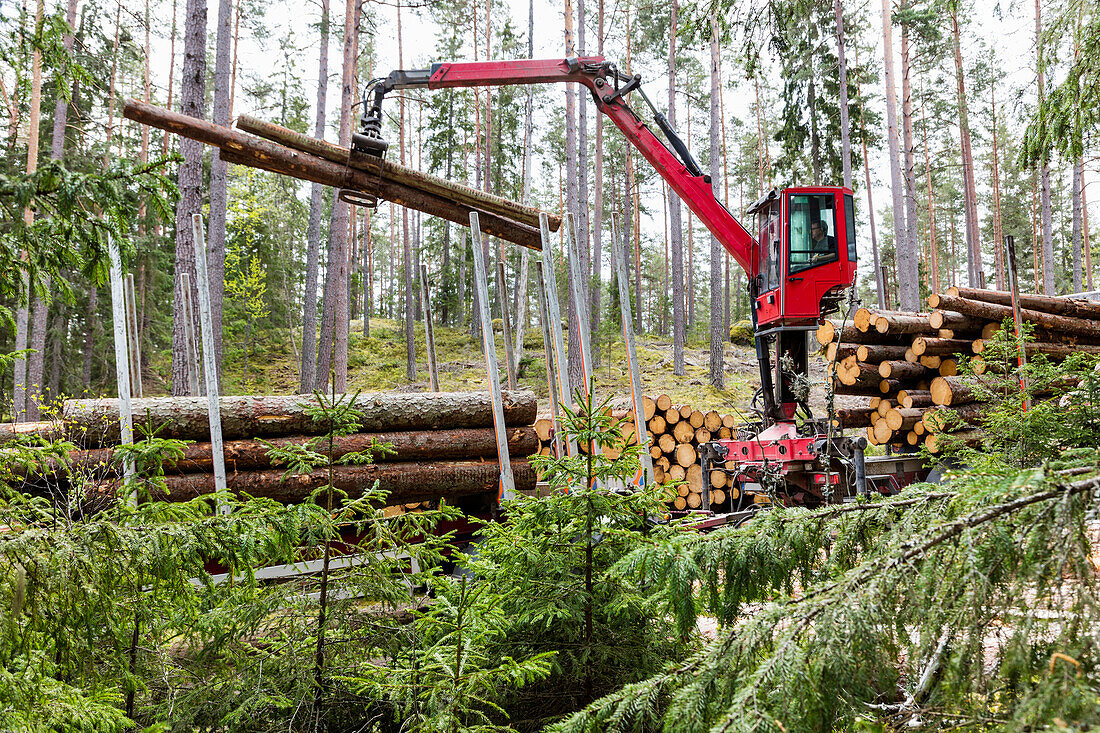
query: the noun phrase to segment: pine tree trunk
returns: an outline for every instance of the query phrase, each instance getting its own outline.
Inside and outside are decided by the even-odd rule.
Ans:
[[[919,265],[918,260],[920,249],[918,230],[919,224],[917,214],[915,180],[915,162],[913,136],[910,44],[908,24],[903,24],[901,44],[902,80],[902,117],[904,157],[904,173],[906,217],[906,248],[910,255],[899,260],[899,277],[909,282],[907,287],[916,293],[919,300]],[[908,1],[903,7],[908,8]]]
[[[316,380],[318,388],[327,391],[330,370],[333,375],[333,387],[338,393],[346,389],[349,332],[348,285],[348,256],[349,204],[336,199],[333,203],[329,226],[329,243],[327,255],[325,287],[323,302],[321,335]],[[355,77],[358,43],[358,33],[361,5],[357,0],[348,0],[345,11],[345,26],[343,44],[343,64],[339,144],[348,147],[351,139],[351,106],[355,101]]]
[[[316,385],[317,347],[317,285],[320,253],[321,221],[323,210],[323,185],[312,184],[307,230],[306,274],[303,295],[303,337],[299,391],[304,394],[312,392]],[[319,63],[314,136],[323,140],[325,131],[328,77],[329,23],[329,0],[321,0]]]
[[[85,315],[86,319],[84,346],[82,358],[81,385],[86,392],[91,386],[91,375],[96,332],[98,325],[98,314],[97,310],[98,288],[93,283],[89,289]]]
[[[579,212],[579,163],[581,154],[579,148],[577,118],[577,92],[575,84],[566,84],[566,210],[575,214]],[[573,281],[572,268],[566,265],[569,322],[568,335],[568,354],[580,354],[580,346],[577,311],[573,296]],[[565,0],[564,8],[565,38],[565,46],[566,56],[571,58],[577,56],[576,44],[574,36],[574,17],[572,0]],[[583,376],[582,363],[579,358],[571,358],[568,363],[570,391],[574,392],[583,388]],[[580,242],[580,236],[578,231],[578,246]],[[582,283],[580,291],[584,292]]]
[[[981,287],[983,266],[982,267],[979,224],[977,213],[977,198],[965,86],[965,74],[961,50],[960,29],[957,12],[951,12],[953,44],[956,71],[957,93],[964,192],[964,218],[968,260],[968,283],[970,287]]]
[[[520,255],[515,304],[516,319],[514,333],[515,345],[514,349],[516,370],[518,374],[522,360],[524,346],[524,333],[528,323],[529,313],[528,283],[529,279],[529,249],[523,248]],[[533,113],[534,87],[529,85],[525,109],[523,175],[523,201],[526,205],[531,203],[533,171]],[[528,39],[528,58],[534,58],[534,0],[529,0]],[[597,190],[602,186],[600,153],[597,152]],[[601,144],[600,129],[598,125],[597,130],[597,151]],[[601,19],[602,17],[602,0],[601,0]]]
[[[681,210],[679,197],[669,189],[668,194],[668,203],[670,223],[670,241],[672,265],[673,334],[674,354],[673,364],[675,376],[683,376],[685,372],[684,357],[685,325],[684,298],[684,274]],[[668,69],[668,122],[674,130],[676,122],[675,94],[676,90],[676,41],[678,14],[678,0],[672,0],[669,36]]]
[[[1005,290],[1005,264],[1001,202],[998,139],[998,126],[996,110],[996,84],[991,84],[990,92],[991,98],[992,122],[992,165],[994,242],[995,264],[995,285],[998,290]]]
[[[593,293],[592,281],[599,276],[596,263],[591,260],[590,237],[590,206],[588,176],[588,125],[587,110],[588,94],[586,89],[578,95],[578,155],[577,166],[578,178],[577,245],[583,280],[581,291],[588,302],[598,301],[600,295],[597,288]],[[586,37],[585,0],[576,0],[577,12],[577,42],[578,54],[586,55]],[[590,357],[593,365],[597,364],[598,340],[597,336],[598,310],[589,307],[589,342],[592,353]],[[598,208],[601,204],[598,199],[594,205]]]
[[[713,234],[710,238],[710,382],[716,389],[724,389],[724,373],[723,354],[724,344],[721,281],[724,250]],[[720,108],[720,80],[719,73],[721,61],[719,42],[719,30],[716,16],[711,16],[710,60],[711,64],[710,117],[710,172],[712,188],[717,199],[719,192],[720,171],[719,159],[723,152],[720,146],[720,130],[722,123]]]
[[[845,38],[843,20],[843,12],[841,0],[834,0],[834,8],[836,20],[837,45],[838,51],[839,97],[841,145],[843,180],[843,185],[849,189],[853,187],[851,164],[851,150],[849,124],[847,68],[845,54]]]
[[[196,273],[192,234],[192,215],[201,211],[202,162],[203,143],[186,138],[180,138],[179,147],[183,161],[180,165],[178,178],[179,198],[176,210],[176,230],[174,274],[172,372],[171,377],[172,395],[185,395],[189,390],[189,358],[185,328],[184,295],[182,289],[182,274],[187,273],[192,284],[191,302],[197,302]],[[184,44],[184,57],[180,92],[182,113],[200,119],[204,118],[206,30],[207,20],[206,0],[187,0],[185,11]],[[194,322],[193,327],[198,333],[198,323]]]
[[[1081,189],[1083,241],[1086,289],[1091,292],[1094,288],[1092,264],[1091,242],[1089,232],[1088,206],[1087,205],[1086,187],[1082,174]]]
[[[1045,156],[1041,165],[1040,180],[1041,229],[1042,241],[1042,272],[1043,294],[1054,295],[1055,289],[1052,210],[1051,199],[1050,165]],[[1037,55],[1037,71],[1038,105],[1041,108],[1045,101],[1045,70],[1044,41],[1042,35],[1041,12],[1040,0],[1035,0],[1035,39]]]
[[[590,311],[594,366],[599,364],[599,339],[602,299],[602,237],[604,224],[603,115],[597,111],[595,121],[595,138],[594,185],[592,221],[592,257],[590,294]],[[604,56],[604,0],[599,0],[598,5],[597,40],[597,55]],[[615,242],[609,243],[609,251],[614,252]]]
[[[889,0],[882,0],[882,16],[884,47],[884,77],[887,117],[891,183],[893,223],[894,227],[896,260],[905,263],[899,268],[907,274],[912,269],[910,263],[917,255],[907,247],[905,220],[904,187],[900,165],[900,155],[898,134],[892,36],[891,4]],[[918,298],[917,283],[907,278],[899,284],[899,305],[902,310],[918,310]]]
[[[629,228],[633,235],[634,249],[635,305],[635,325],[637,334],[643,333],[642,278],[640,235],[640,215],[639,194],[633,160],[633,152],[630,146],[625,146],[625,175],[627,189],[624,196],[629,200],[633,226],[628,226],[624,216],[624,230]],[[625,8],[626,16],[626,67],[627,73],[631,73],[632,55],[632,46],[630,4],[628,1]]]
[[[211,318],[218,379],[220,384],[224,352],[222,340],[223,321],[226,221],[228,197],[228,165],[222,158],[219,150],[213,150],[210,167],[209,206],[207,243],[207,260]],[[232,58],[231,45],[232,0],[219,0],[216,33],[215,65],[213,83],[212,122],[228,127],[230,123]]]
[[[416,380],[416,361],[414,319],[415,320],[412,249],[412,242],[410,237],[408,209],[402,206],[402,233],[403,255],[402,259],[404,294],[404,313],[406,356],[406,380],[411,383]],[[399,105],[400,143],[400,161],[403,166],[406,161],[406,109],[404,96],[402,96]],[[397,7],[397,21],[399,68],[403,68],[403,49],[401,7],[400,1]],[[488,155],[488,144],[486,144],[486,155]],[[488,182],[486,177],[486,187],[488,187]]]
[[[932,184],[927,122],[924,110],[926,105],[921,104],[924,158],[926,173],[926,190],[929,225],[929,257],[928,268],[932,292],[940,292],[939,265],[939,254],[936,230],[933,189]]]
[[[1072,244],[1073,292],[1078,293],[1084,290],[1083,277],[1082,217],[1082,188],[1081,184],[1083,173],[1083,158],[1078,158],[1074,163],[1072,170]]]

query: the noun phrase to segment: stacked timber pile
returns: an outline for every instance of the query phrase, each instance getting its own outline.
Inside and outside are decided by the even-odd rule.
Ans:
[[[387,444],[390,450],[373,449],[374,464],[338,466],[333,473],[335,487],[356,499],[377,480],[392,504],[412,507],[422,502],[496,493],[500,478],[491,403],[488,392],[404,394],[380,393],[358,395],[353,406],[361,413],[360,432],[333,439],[335,458]],[[328,470],[287,477],[285,468],[272,462],[269,448],[301,445],[327,428],[313,419],[314,397],[304,396],[224,397],[220,400],[228,490],[293,503],[302,502],[314,489],[328,482]],[[116,399],[66,401],[61,420],[19,428],[0,425],[0,452],[6,436],[31,433],[66,438],[83,447],[71,453],[67,465],[53,464],[26,478],[30,484],[44,479],[68,484],[74,477],[104,493],[116,487],[120,468],[112,454],[119,441],[118,407]],[[214,491],[206,398],[168,397],[131,400],[135,424],[157,427],[157,437],[190,440],[182,459],[164,466],[168,495],[159,498],[185,500]],[[504,412],[516,490],[534,490],[536,476],[526,460],[539,447],[533,428],[538,403],[530,392],[504,392]]]
[[[987,343],[1002,326],[1004,319],[1013,320],[1011,294],[1001,291],[953,287],[928,297],[929,313],[915,313],[858,309],[851,324],[823,323],[816,334],[832,375],[835,394],[863,398],[858,406],[837,410],[838,421],[843,428],[866,428],[869,443],[903,448],[924,445],[935,453],[944,433],[952,432],[962,441],[976,443],[980,436],[973,427],[983,411],[969,381],[958,374],[959,359],[966,359],[977,376],[989,371],[1003,372],[1009,366],[988,360]],[[1100,354],[1100,303],[1048,296],[1020,295],[1021,320],[1033,326],[1032,341],[1024,346],[1027,356],[1042,354],[1056,362],[1075,352]]]
[[[739,421],[732,415],[723,415],[716,411],[703,412],[688,405],[674,405],[670,397],[663,394],[656,397],[643,396],[642,402],[649,440],[649,452],[654,464],[655,481],[660,484],[676,483],[678,494],[669,505],[675,510],[698,509],[703,505],[702,497],[703,485],[699,446],[713,440],[730,438]],[[711,475],[712,489],[710,499],[712,508],[728,508],[729,502],[738,498],[737,488],[726,487],[727,475],[721,471],[713,471]],[[539,440],[539,454],[551,456],[553,449],[553,424],[550,418],[544,417],[536,421],[534,428]],[[613,411],[611,416],[623,419],[622,428],[626,445],[635,445],[633,411]],[[605,450],[605,454],[613,458],[618,457],[611,451]]]

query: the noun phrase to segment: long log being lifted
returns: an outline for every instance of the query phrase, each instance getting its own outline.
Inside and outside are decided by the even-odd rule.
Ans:
[[[467,226],[471,211],[479,211],[481,227],[485,233],[531,249],[541,250],[537,210],[387,162],[369,160],[364,156],[355,156],[356,168],[350,165],[351,152],[337,146],[331,146],[343,152],[344,158],[338,162],[301,150],[136,100],[127,100],[123,115],[134,121],[196,140],[221,149],[223,159],[236,164],[245,165],[379,198]],[[560,226],[560,216],[552,219]]]

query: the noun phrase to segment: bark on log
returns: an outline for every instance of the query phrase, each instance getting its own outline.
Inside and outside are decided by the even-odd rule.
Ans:
[[[469,226],[469,214],[477,209],[358,170],[311,155],[235,130],[134,100],[127,100],[123,115],[129,119],[203,142],[221,149],[221,157],[226,161],[270,171],[337,188],[368,193],[403,206],[444,218],[464,226]],[[537,228],[486,211],[480,213],[480,225],[486,233],[531,249],[541,250],[541,239]]]
[[[878,334],[872,328],[870,332],[862,332],[851,324],[844,325],[842,328],[832,321],[827,320],[816,330],[816,339],[822,347],[837,339],[841,344],[866,344],[901,343],[898,339],[892,337],[884,339],[882,334]]]
[[[355,408],[361,412],[359,432],[376,432],[489,427],[493,425],[492,407],[489,392],[444,393],[362,393],[355,399]],[[314,420],[308,411],[317,405],[312,396],[223,396],[220,401],[223,436],[226,440],[258,437],[319,434],[325,432],[327,426]],[[159,437],[199,440],[210,439],[206,397],[156,397],[131,400],[135,424],[151,423],[160,427]],[[67,401],[62,409],[65,421],[86,431],[86,445],[103,441],[118,442],[117,398]],[[538,402],[532,392],[503,391],[504,420],[508,426],[529,426],[535,421]]]
[[[1100,320],[1093,320],[1022,308],[1021,317],[1026,321],[1050,330],[1100,339]],[[978,317],[997,322],[1013,318],[1013,307],[998,304],[947,295],[931,294],[929,298],[929,305]]]
[[[374,445],[391,445],[393,452],[374,451],[374,463],[495,459],[497,452],[495,433],[490,427],[423,431],[407,431],[380,433],[362,433],[336,437],[333,442],[334,458],[341,458],[349,453],[368,450]],[[268,454],[269,447],[264,441],[247,440],[226,440],[224,447],[226,469],[230,472],[276,468]],[[188,444],[183,450],[184,457],[173,465],[163,465],[167,474],[212,472],[211,444],[207,442]],[[117,473],[118,465],[113,463],[114,449],[103,449],[73,451],[69,457],[69,471],[73,473],[96,472],[106,469]],[[529,427],[508,428],[509,452],[514,461],[523,460],[539,450],[539,442],[533,429]],[[274,438],[266,442],[280,448],[303,445],[310,438],[303,436]],[[62,466],[53,464],[49,468],[55,472]]]
[[[1021,308],[1078,318],[1100,320],[1100,303],[1095,301],[1020,293],[1019,302]],[[951,287],[946,290],[947,295],[971,300],[1008,306],[1012,305],[1011,293],[1007,291],[990,290],[956,287]]]
[[[495,462],[456,461],[424,463],[393,463],[358,466],[341,466],[333,469],[333,483],[335,488],[346,493],[350,499],[360,498],[378,480],[380,489],[388,492],[386,504],[410,503],[443,498],[452,500],[471,495],[484,494],[496,495],[500,476],[499,465]],[[301,503],[314,489],[328,484],[328,470],[322,470],[303,475],[286,477],[283,470],[243,471],[227,475],[227,488],[234,493],[269,498],[285,503]],[[184,474],[165,477],[168,494],[154,497],[174,501],[189,500],[214,491],[214,478],[208,474]],[[527,461],[513,461],[512,469],[517,491],[534,490],[536,479],[534,471]],[[114,485],[106,483],[101,490]]]
[[[61,421],[42,421],[38,422],[6,423],[0,423],[0,445],[23,437],[37,437],[47,440],[58,440],[66,437],[66,431],[65,424]]]
[[[923,365],[906,361],[884,361],[879,364],[878,373],[881,377],[887,379],[912,380],[928,377],[932,372]]]
[[[930,391],[934,404],[947,406],[958,405],[974,401],[975,397],[973,391],[964,378],[956,377],[945,377],[941,376],[932,381]]]
[[[894,379],[882,379],[879,383],[879,393],[885,395],[893,395],[903,388],[903,384],[900,380]]]
[[[977,333],[987,324],[983,319],[975,318],[959,313],[941,310],[934,310],[929,316],[929,323],[932,328],[939,330],[948,329],[958,333],[966,332]]]
[[[896,313],[879,315],[875,321],[875,330],[880,334],[918,334],[931,333],[935,330],[929,325],[928,314]]]
[[[978,430],[970,430],[952,434],[939,434],[929,433],[925,435],[924,442],[926,448],[933,454],[938,453],[942,451],[945,443],[956,443],[971,447],[979,447],[981,443],[982,431]]]
[[[978,419],[984,414],[984,407],[981,403],[973,402],[953,408],[939,406],[925,411],[922,421],[926,432],[932,433],[953,432],[968,427],[973,427]]]
[[[890,429],[896,432],[910,430],[915,424],[923,419],[925,411],[920,408],[894,408],[889,411],[885,417],[885,420]]]
[[[928,407],[933,405],[931,392],[927,390],[904,390],[898,393],[898,401],[901,406],[905,408],[915,408]]]
[[[872,364],[876,364],[891,360],[905,360],[908,347],[903,345],[868,344],[856,347],[856,354],[858,361]]]
[[[246,115],[239,115],[236,121],[236,128],[296,150],[381,177],[412,188],[468,205],[481,211],[495,214],[534,227],[539,226],[539,210],[522,204],[442,179],[382,159],[351,157],[349,149]],[[550,231],[557,231],[561,224],[561,216],[548,214]]]
[[[840,408],[835,411],[837,426],[843,429],[852,428],[863,428],[871,425],[870,410],[863,408]]]
[[[946,339],[918,336],[913,339],[912,348],[917,357],[924,355],[939,355],[966,354],[972,351],[972,341],[964,339]]]

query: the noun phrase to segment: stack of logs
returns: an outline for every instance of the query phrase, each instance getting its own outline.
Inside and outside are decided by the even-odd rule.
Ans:
[[[974,375],[1009,367],[986,360],[986,345],[1006,319],[1014,319],[1010,293],[1001,291],[953,287],[928,297],[929,313],[858,310],[848,325],[826,321],[817,331],[836,394],[866,396],[863,406],[837,410],[837,420],[843,428],[866,428],[869,443],[903,448],[923,444],[936,453],[945,432],[964,442],[977,443],[981,435],[974,427],[983,410],[967,380],[957,374],[960,359],[966,358]],[[1020,295],[1021,319],[1034,327],[1032,342],[1025,345],[1026,355],[1042,354],[1055,361],[1077,352],[1100,354],[1100,302],[1034,295]]]
[[[332,449],[336,458],[367,449],[373,453],[373,464],[337,466],[332,473],[335,486],[354,500],[378,483],[392,505],[409,509],[444,497],[452,503],[467,496],[496,495],[500,475],[489,392],[404,394],[382,393],[357,395],[353,407],[361,413],[359,432],[333,438]],[[299,503],[328,481],[328,470],[287,477],[287,468],[272,461],[269,448],[299,446],[327,430],[324,422],[314,421],[315,398],[308,396],[222,397],[220,402],[228,489],[233,492],[272,498],[285,503]],[[116,399],[66,401],[60,421],[0,426],[0,446],[15,435],[35,434],[70,440],[79,446],[64,464],[56,462],[26,474],[27,486],[80,484],[99,494],[115,491],[121,469],[113,454],[119,440],[118,407]],[[135,426],[153,425],[158,437],[196,441],[184,446],[182,459],[164,464],[168,495],[155,498],[183,501],[215,491],[206,398],[164,397],[131,400]],[[504,412],[516,489],[534,491],[536,478],[527,460],[539,445],[532,427],[537,411],[536,397],[530,392],[504,392]],[[327,452],[327,444],[315,450]]]
[[[649,439],[649,452],[653,461],[655,480],[660,484],[677,483],[677,495],[670,504],[674,510],[699,509],[702,505],[703,481],[699,445],[713,440],[730,438],[738,422],[737,418],[714,411],[703,412],[688,405],[674,405],[668,395],[663,394],[656,397],[644,396],[642,401]],[[710,501],[712,508],[721,508],[738,498],[738,489],[727,486],[728,477],[724,471],[711,471],[711,492]],[[549,418],[541,418],[535,422],[535,431],[539,439],[539,453],[546,456],[552,454],[553,424]],[[626,444],[635,445],[633,411],[612,411],[613,417],[622,418],[622,428]],[[605,454],[613,458],[618,457],[613,450],[604,450]]]

